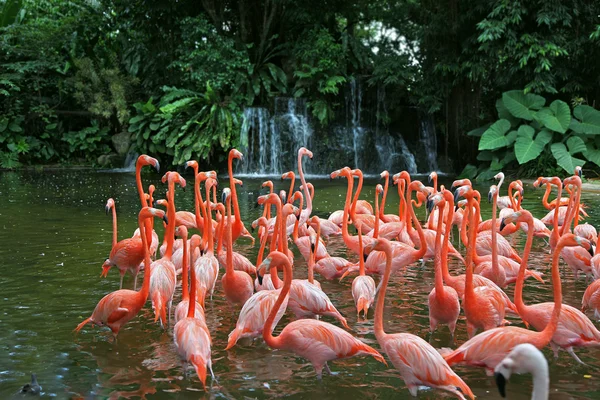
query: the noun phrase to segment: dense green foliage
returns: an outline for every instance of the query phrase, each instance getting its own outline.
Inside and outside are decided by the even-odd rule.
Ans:
[[[343,95],[351,81],[360,80],[366,91],[364,107],[376,108],[371,98],[385,98],[386,107],[377,109],[376,118],[387,126],[404,129],[404,110],[416,106],[435,115],[441,152],[456,169],[478,158],[486,167],[468,167],[483,178],[496,169],[521,164],[541,170],[559,165],[567,170],[576,159],[598,164],[600,152],[593,127],[600,93],[600,3],[577,0],[558,1],[532,0],[459,0],[437,1],[417,0],[373,1],[208,0],[179,2],[104,0],[0,0],[0,168],[39,163],[100,163],[120,161],[108,155],[117,151],[122,156],[130,149],[149,152],[169,163],[180,163],[191,157],[218,163],[227,149],[237,144],[244,106],[270,105],[276,96],[306,97],[314,121],[324,129],[344,115]],[[496,118],[479,143],[466,133]],[[510,104],[522,105],[521,113]]]
[[[546,99],[541,96],[516,90],[505,92],[496,104],[499,120],[493,123],[469,132],[470,136],[480,136],[477,160],[490,163],[478,168],[470,164],[466,166],[463,175],[482,180],[489,179],[503,169],[515,163],[523,165],[522,173],[527,176],[535,176],[548,172],[552,165],[557,165],[568,173],[573,173],[577,165],[582,167],[590,160],[596,167],[600,166],[600,112],[587,105],[576,105],[572,112],[568,104],[559,99],[546,106]],[[545,165],[539,161],[554,158],[551,162]]]

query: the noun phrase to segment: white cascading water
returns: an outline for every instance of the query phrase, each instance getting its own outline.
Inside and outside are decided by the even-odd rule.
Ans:
[[[361,121],[362,89],[360,83],[356,81],[353,77],[350,82],[350,96],[348,108],[350,112],[350,127],[348,128],[352,130],[354,157],[354,168],[362,168],[362,150],[363,138],[365,131],[363,127],[361,127]]]
[[[429,114],[421,115],[420,124],[420,141],[425,151],[427,163],[427,171],[429,172],[438,170],[437,157],[437,141],[433,116]]]

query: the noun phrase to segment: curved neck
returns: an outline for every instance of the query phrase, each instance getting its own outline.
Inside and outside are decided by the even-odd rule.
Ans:
[[[551,186],[549,182],[546,186],[544,195],[542,199],[542,203],[545,208],[551,211],[552,207],[548,202],[548,199],[551,192]],[[558,206],[560,202],[560,198],[558,198],[556,204],[557,202],[556,206]]]
[[[279,338],[272,337],[272,328],[274,320],[278,312],[290,290],[292,281],[292,266],[286,254],[274,252],[269,256],[274,259],[271,263],[275,262],[275,256],[278,262],[278,265],[283,265],[284,271],[284,282],[280,293],[264,325],[263,332],[263,338],[267,344],[269,346],[273,348],[279,348],[281,345]],[[270,268],[276,268],[276,265],[271,265]]]
[[[221,218],[217,226],[217,231],[218,229],[217,236],[217,254],[221,253],[223,244],[223,240],[225,223],[225,216],[223,211],[221,209],[220,213],[221,215],[220,219]]]
[[[421,259],[425,254],[427,249],[427,245],[424,233],[422,228],[415,213],[411,200],[412,190],[409,184],[407,191],[407,196],[406,200],[407,204],[407,208],[409,211],[415,225],[419,238],[420,243],[420,247],[414,255],[415,260]],[[408,220],[406,226],[410,225]]]
[[[232,232],[231,207],[231,199],[232,195],[229,195],[226,202],[227,203],[226,207],[227,211],[227,238],[226,261],[226,272],[230,278],[233,277],[234,271],[233,263],[233,259]]]
[[[473,273],[473,255],[475,252],[476,235],[477,231],[476,218],[476,212],[470,212],[469,233],[469,245],[467,251],[467,256],[466,263],[467,265],[465,283],[465,297],[470,297],[474,296]],[[474,201],[472,196],[468,198],[467,207],[472,210],[476,205],[477,203]]]
[[[303,155],[299,153],[298,158],[298,169],[303,188],[304,195],[306,199],[306,203],[307,217],[310,217],[310,215],[312,211],[312,202],[310,194],[308,188],[307,183],[305,179],[303,171],[302,162]],[[290,192],[289,196],[292,196],[292,192]]]
[[[552,261],[552,277],[554,300],[555,303],[551,318],[547,325],[540,333],[540,341],[542,342],[539,346],[545,346],[551,339],[555,332],[557,327],[562,306],[562,292],[558,261],[559,262],[560,254],[564,245],[559,243],[556,250],[553,254]]]
[[[268,234],[265,228],[264,233],[260,238],[260,245],[257,257],[256,265],[257,267],[262,264],[264,253],[264,251],[268,237]]]
[[[288,192],[289,194],[288,199],[288,203],[292,203],[293,199],[292,198],[292,194],[294,193],[295,181],[295,174],[293,174],[292,173],[291,178],[290,188]]]
[[[438,177],[436,173],[433,178],[433,189],[434,193],[437,193],[437,191]]]
[[[143,208],[148,206],[144,191],[142,182],[141,177],[141,170],[143,166],[138,159],[136,163],[136,184],[138,192],[140,199],[142,209]],[[153,220],[146,220],[145,224],[146,228],[146,238],[149,243],[151,243],[152,237],[152,228]]]
[[[381,287],[377,297],[377,301],[375,313],[374,329],[375,335],[381,345],[381,340],[385,339],[386,334],[383,327],[383,313],[385,298],[391,272],[392,255],[391,248],[388,244],[384,250],[386,257],[386,265],[383,279],[381,283]]]
[[[529,255],[533,241],[534,226],[533,225],[533,219],[529,218],[526,222],[528,227],[527,238],[520,266],[517,277],[514,294],[514,302],[520,314],[524,314],[526,311],[526,306],[523,300],[523,292],[525,276]]]
[[[559,239],[561,233],[559,229],[559,224],[558,224],[560,208],[560,201],[562,194],[562,184],[557,185],[558,193],[557,201],[555,207],[554,212],[553,225],[553,229],[551,235],[550,241],[551,249],[554,249]],[[547,184],[550,186],[550,183]]]
[[[152,262],[150,258],[149,242],[146,237],[145,230],[148,223],[149,218],[145,218],[141,219],[138,219],[140,234],[144,251],[144,260],[145,270],[143,282],[139,295],[146,301],[148,296],[150,287],[151,267]]]
[[[561,230],[561,236],[569,232],[571,228],[570,227],[573,220],[574,212],[577,207],[577,191],[578,193],[577,187],[574,187],[571,193],[567,210]]]
[[[353,223],[355,223],[356,213],[356,209],[357,203],[360,193],[362,189],[363,181],[363,177],[362,173],[358,175],[358,185],[354,196],[351,210],[350,215],[353,221]]]
[[[342,227],[342,233],[344,241],[348,247],[349,245],[350,236],[348,232],[348,218],[350,203],[353,187],[353,178],[351,174],[347,176],[348,181],[348,185],[345,203],[343,216]]]
[[[113,227],[112,246],[113,250],[117,244],[118,240],[118,236],[117,231],[118,230],[117,223],[116,205],[113,204],[112,209],[112,219]],[[141,235],[141,230],[140,233]]]
[[[172,255],[173,251],[174,238],[176,219],[176,214],[174,197],[175,195],[175,183],[169,180],[168,187],[169,185],[168,194],[168,216],[169,222],[165,231],[167,246],[164,256],[165,259],[171,260]]]
[[[531,400],[547,400],[549,397],[549,375],[548,366],[546,360],[541,357],[540,356],[540,360],[535,365],[534,369],[531,371],[533,379],[533,390]]]
[[[389,175],[387,175],[385,179],[384,185],[384,189],[380,208],[379,213],[380,214],[375,214],[380,216],[378,217],[383,219],[385,214],[384,212],[387,195],[389,184]]]
[[[317,241],[315,245],[315,248],[313,252],[312,246],[309,246],[309,250],[308,271],[308,279],[309,283],[313,284],[314,282],[314,270],[315,260],[316,254],[315,254],[318,248],[319,242]]]
[[[404,202],[405,200],[405,184],[404,180],[399,180],[397,184],[398,188],[399,202],[399,212],[398,217],[399,215],[400,220],[403,220],[406,224],[406,217],[405,212],[406,206]]]
[[[448,208],[447,212],[446,221],[445,232],[443,240],[444,240],[442,248],[441,259],[441,269],[443,280],[451,279],[449,272],[447,261],[448,260],[449,242],[450,233],[452,229],[452,223],[454,215],[454,207],[453,200],[451,197],[448,203]]]
[[[195,268],[192,266],[190,267],[191,275],[191,286],[190,293],[187,299],[188,301],[188,309],[187,318],[194,318],[195,316],[196,299],[197,289],[197,281],[195,272]],[[182,284],[182,288],[184,287],[187,289],[188,284],[186,280],[187,278],[187,273]],[[195,248],[191,248],[191,254],[195,254]],[[184,271],[188,270],[184,264]],[[185,298],[182,299],[185,300]]]
[[[202,218],[206,217],[205,216],[204,202],[202,201],[201,192],[200,188],[201,180],[197,173],[195,177],[194,188],[194,197],[195,213],[195,217],[197,229],[200,229],[203,224]],[[205,232],[203,232],[203,236],[205,236]],[[202,217],[200,216],[202,211]],[[205,240],[203,237],[203,242]]]
[[[364,256],[363,243],[361,229],[358,229],[358,233],[359,253],[359,275],[364,277],[365,273]],[[373,238],[376,239],[376,237]]]
[[[374,226],[373,239],[374,239],[378,238],[379,234],[380,224],[380,213],[381,211],[379,207],[379,196],[376,189],[375,194],[375,221]],[[383,207],[383,200],[382,203],[381,207]],[[359,231],[361,230],[360,228]]]
[[[467,232],[467,222],[470,217],[472,213],[472,207],[471,207],[467,204],[463,210],[463,217],[461,223],[460,230],[460,234],[461,242],[462,240],[464,246],[467,247],[469,242]]]
[[[436,297],[441,298],[444,291],[444,287],[442,274],[441,270],[442,256],[441,241],[442,243],[443,212],[444,214],[445,203],[441,203],[438,207],[438,220],[436,232],[434,265],[435,269],[435,285]]]
[[[188,267],[189,269],[188,256],[189,256],[188,245],[187,234],[182,236],[183,244],[183,249],[182,272],[182,300],[189,300],[188,281]]]
[[[212,211],[210,201],[210,188],[205,186],[206,190],[206,202],[207,218],[204,225],[205,227],[204,231],[207,237],[208,247],[207,251],[214,254],[214,245],[212,217]]]
[[[233,167],[232,165],[233,161],[233,157],[231,153],[228,159],[228,169],[230,184],[231,196],[233,201],[235,221],[236,225],[241,224],[241,220],[238,201],[237,197],[236,186],[234,181],[233,172]]]

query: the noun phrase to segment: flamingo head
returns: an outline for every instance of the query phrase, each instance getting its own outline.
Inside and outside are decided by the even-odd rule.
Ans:
[[[526,223],[531,227],[533,224],[533,216],[529,211],[525,210],[519,210],[510,214],[502,219],[500,226],[500,231],[502,231],[507,224],[512,223],[516,224],[521,223]]]
[[[184,239],[185,240],[187,240],[188,235],[188,231],[186,226],[182,225],[175,227],[175,235]]]
[[[233,181],[235,185],[239,185],[239,186],[243,187],[243,181],[239,179],[235,178],[233,178]]]
[[[377,184],[376,187],[376,191],[377,195],[381,195],[382,194],[384,190],[382,185],[381,184]]]
[[[468,179],[459,179],[461,180],[456,180],[452,183],[451,188],[452,191],[454,191],[456,187],[465,186],[465,185],[472,186],[472,184],[470,180]]]
[[[224,203],[230,198],[231,194],[231,190],[228,188],[224,188],[222,192],[222,203]]]
[[[330,174],[330,179],[334,179],[340,176],[343,176],[349,179],[350,178],[352,174],[352,170],[348,167],[344,167],[344,168],[334,171]]]
[[[230,158],[232,159],[236,159],[243,160],[243,155],[239,150],[235,149],[231,149],[229,155]]]
[[[472,192],[472,187],[469,185],[462,185],[455,189],[454,199],[455,203],[458,202],[459,197],[472,196],[473,190]]]
[[[113,265],[112,261],[110,259],[106,259],[102,266],[102,270],[101,277],[106,278],[108,274],[109,271]]]
[[[280,190],[279,195],[280,201],[281,199],[282,204],[287,203],[287,194],[285,190]]]
[[[558,246],[571,247],[580,246],[587,250],[593,258],[594,250],[592,244],[588,239],[572,234],[566,234],[560,237],[557,247]]]
[[[371,253],[373,251],[382,251],[387,253],[391,253],[391,245],[389,241],[387,239],[383,238],[379,238],[373,240],[364,247],[364,254],[367,255]]]
[[[278,251],[273,251],[268,255],[258,267],[256,272],[259,284],[262,284],[262,280],[265,274],[269,272],[272,267],[278,267],[290,262],[287,256],[282,253]]]
[[[429,183],[430,183],[435,179],[438,177],[437,172],[434,171],[429,174],[428,179]]]
[[[316,244],[316,234],[312,234],[312,232],[309,236],[309,239],[311,251],[313,253],[315,252]]]
[[[543,374],[547,376],[548,372],[547,362],[541,352],[534,346],[528,343],[516,345],[513,349],[495,368],[494,373],[496,383],[499,392],[502,397],[506,397],[506,393],[505,389],[506,383],[510,378],[513,373],[520,374],[529,373],[535,370],[539,371],[544,370]]]
[[[190,160],[185,163],[185,169],[187,169],[189,167],[195,170],[197,170],[199,165],[198,166],[198,162],[194,160]]]
[[[545,183],[547,183],[546,178],[542,177],[538,177],[533,183],[533,187],[537,188],[541,185]]]
[[[301,156],[307,155],[308,157],[312,159],[313,158],[313,154],[311,151],[304,147],[301,147],[298,151],[298,155]]]
[[[294,179],[295,177],[295,173],[293,171],[289,171],[284,173],[281,175],[281,180],[288,179]]]
[[[168,201],[164,199],[156,199],[154,202],[153,206],[155,207],[159,206],[163,207],[168,208]]]
[[[270,180],[266,180],[268,181],[263,182],[261,186],[262,187],[264,188],[265,187],[269,188],[272,192],[273,188],[273,182]]]
[[[141,223],[143,219],[158,217],[158,218],[162,218],[165,224],[168,224],[168,219],[166,214],[165,211],[158,209],[150,207],[143,207],[140,212],[138,218],[138,222]]]
[[[157,172],[160,172],[160,165],[157,159],[154,158],[144,154],[139,156],[137,161],[136,166],[142,167],[148,165],[153,165]]]
[[[217,180],[212,178],[208,178],[206,181],[205,186],[206,190],[208,190],[212,189],[213,186],[218,186],[218,184]]]
[[[576,166],[575,169],[574,174],[580,177],[581,179],[582,177],[582,167],[580,166]]]
[[[108,216],[108,214],[112,208],[113,208],[115,204],[114,199],[110,198],[107,201],[105,208],[106,213]]]
[[[389,179],[389,172],[386,170],[384,170],[384,171],[380,173],[380,177],[383,179]]]
[[[357,168],[358,169],[351,170],[352,176],[360,177],[361,179],[363,176],[363,171]]]
[[[490,203],[493,201],[494,197],[498,195],[498,188],[496,185],[492,185],[488,193],[488,202]]]
[[[427,200],[427,210],[430,214],[432,212],[434,208],[443,202],[444,202],[444,197],[442,193],[439,192],[434,195],[429,197]]]

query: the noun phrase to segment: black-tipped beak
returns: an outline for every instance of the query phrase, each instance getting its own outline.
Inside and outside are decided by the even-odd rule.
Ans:
[[[368,254],[367,253],[363,253],[363,261],[366,262],[367,262],[368,256]]]
[[[456,211],[454,212],[458,211],[459,207],[458,205],[455,205],[454,211]]]
[[[155,166],[154,166],[157,172],[159,173],[160,171],[160,165],[158,161],[157,161]]]
[[[257,278],[260,285],[262,285],[263,281],[263,275],[261,275],[257,270]]]
[[[454,194],[454,202],[457,203],[458,203],[458,201],[460,197],[460,195],[458,191],[455,191]]]
[[[187,162],[183,165],[185,166],[184,170],[187,170],[189,166]]]
[[[582,177],[582,169],[579,169],[578,171],[578,175],[581,179]]]
[[[492,203],[493,196],[491,192],[488,192],[488,202],[491,203]]]
[[[111,209],[107,206],[106,205],[105,210],[106,215],[108,215],[110,210]]]
[[[431,183],[432,182],[432,178],[430,174],[428,177],[428,182]]]
[[[204,249],[200,249],[200,255],[203,256],[205,252]]]
[[[500,225],[500,231],[501,231],[505,228],[506,224],[505,222],[505,218],[502,218]]]
[[[296,214],[298,215],[295,215],[297,220],[300,220],[300,214]]]
[[[283,204],[287,203],[287,195],[283,194],[282,197],[282,202]]]
[[[168,225],[169,224],[167,215],[165,214],[162,219],[163,219],[164,223]]]
[[[594,256],[594,252],[595,252],[594,246],[590,246],[590,248],[588,250],[589,254],[593,257]]]
[[[186,192],[186,186],[182,186],[183,191]]]
[[[494,374],[497,387],[500,394],[504,399],[506,396],[505,388],[506,384],[506,380],[504,376],[500,373],[496,373]]]
[[[524,189],[521,189],[519,192],[522,198],[524,195]]]
[[[255,229],[252,225],[251,228],[251,232],[254,233]]]
[[[457,186],[452,185],[450,189],[452,193],[454,193],[457,187]]]
[[[312,251],[314,254],[315,250],[315,244],[313,243],[310,244],[311,249],[311,253]]]
[[[224,204],[226,201],[226,194],[224,191],[222,194],[222,203]]]
[[[426,206],[428,213],[431,213],[433,208],[433,201],[428,198],[426,204]]]

